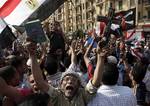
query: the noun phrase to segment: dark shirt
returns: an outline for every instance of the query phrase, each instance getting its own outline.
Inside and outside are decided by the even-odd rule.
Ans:
[[[62,49],[64,52],[65,48],[65,42],[63,36],[63,34],[59,32],[54,31],[52,32],[51,32],[47,34],[50,41],[50,51],[48,52],[52,53],[56,51],[58,49]]]

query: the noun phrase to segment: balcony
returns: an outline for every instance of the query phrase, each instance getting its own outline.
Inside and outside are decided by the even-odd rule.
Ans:
[[[88,17],[87,20],[89,22],[93,22],[93,18],[92,17]]]
[[[145,0],[147,1],[144,1],[144,6],[145,8],[149,8],[150,6],[150,1],[149,0]]]
[[[67,8],[70,10],[72,10],[72,6],[71,5]]]
[[[81,10],[79,10],[75,13],[78,15],[81,15]]]
[[[76,6],[80,6],[81,4],[80,0],[79,2],[78,0],[76,3]]]
[[[104,2],[104,0],[97,0],[96,3],[97,6],[99,6],[103,4]]]
[[[79,16],[81,15],[81,12],[77,12],[76,15]]]
[[[68,18],[71,19],[74,17],[71,15],[70,14]]]
[[[93,6],[89,6],[87,9],[87,12],[91,12],[94,11],[94,7]]]

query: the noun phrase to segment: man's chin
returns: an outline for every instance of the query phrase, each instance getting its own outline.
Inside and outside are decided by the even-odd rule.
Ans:
[[[73,92],[69,92],[65,93],[66,98],[70,99],[74,96]]]

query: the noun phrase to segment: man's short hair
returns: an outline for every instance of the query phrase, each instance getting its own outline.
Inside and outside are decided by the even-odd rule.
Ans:
[[[8,61],[10,65],[11,65],[16,68],[22,64],[23,64],[23,61],[25,61],[25,58],[21,56],[14,56],[16,55],[12,56],[11,59],[10,57]]]
[[[56,59],[50,56],[48,56],[44,64],[44,67],[47,72],[49,75],[53,75],[57,73],[58,67],[58,63]]]
[[[106,85],[113,85],[117,84],[119,74],[116,64],[108,63],[107,62],[104,66],[103,74],[102,79],[102,83]]]
[[[0,77],[1,77],[7,82],[5,83],[9,83],[9,82],[15,75],[16,71],[14,67],[10,66],[7,66],[0,68]]]

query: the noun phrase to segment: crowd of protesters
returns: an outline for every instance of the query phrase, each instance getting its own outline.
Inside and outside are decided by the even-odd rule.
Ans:
[[[107,45],[103,45],[104,40],[99,36],[95,33],[89,34],[87,33],[84,37],[80,38],[72,39],[66,38],[60,26],[59,22],[55,22],[52,24],[45,24],[43,28],[45,32],[48,37],[48,41],[43,43],[39,44],[34,43],[31,38],[26,38],[25,42],[17,42],[20,40],[18,39],[9,47],[0,51],[0,105],[5,106],[150,106],[150,64],[149,66],[150,58],[150,42],[147,43],[143,42],[139,42],[139,44],[134,50],[136,53],[133,54],[132,47],[132,43],[126,43],[124,37],[118,38],[111,36]],[[89,38],[91,40],[89,43]]]

